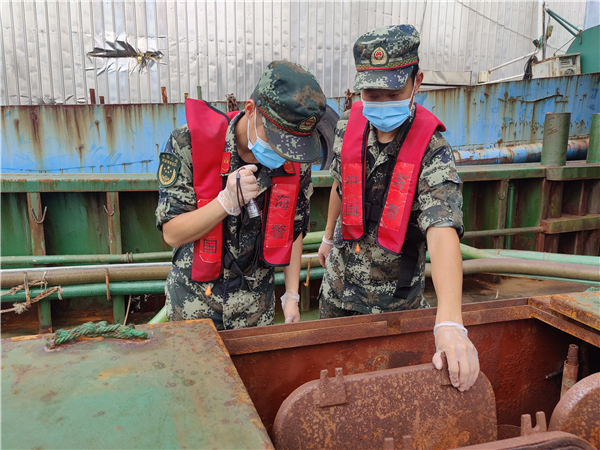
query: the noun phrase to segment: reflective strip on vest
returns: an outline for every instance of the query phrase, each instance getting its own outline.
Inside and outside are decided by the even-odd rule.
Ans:
[[[408,226],[412,206],[418,183],[419,172],[423,156],[436,129],[445,130],[444,126],[431,112],[416,104],[415,118],[399,152],[389,184],[383,210],[376,233],[378,245],[395,254],[400,254]],[[342,236],[344,240],[358,240],[364,236],[367,218],[364,217],[364,188],[366,181],[366,150],[369,127],[367,119],[362,115],[362,102],[355,102],[352,107],[343,141],[341,154],[342,176]]]

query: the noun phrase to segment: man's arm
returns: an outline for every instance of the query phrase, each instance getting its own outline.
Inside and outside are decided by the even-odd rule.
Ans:
[[[226,187],[217,197],[201,208],[178,215],[162,225],[163,237],[166,243],[173,247],[177,247],[198,240],[207,234],[229,214],[239,214],[237,185],[239,181],[243,199],[247,202],[257,196],[258,190],[255,178],[253,174],[258,168],[254,165],[247,165],[228,176]]]
[[[228,214],[219,203],[216,198],[208,204],[194,211],[187,212],[180,215],[163,224],[163,237],[166,243],[175,248],[179,247],[187,243],[196,241],[204,236],[225,218]]]
[[[282,305],[285,319],[285,323],[293,323],[300,322],[299,301],[299,297],[298,293],[299,289],[302,250],[303,244],[303,234],[301,233],[297,238],[293,244],[289,265],[283,268],[286,289],[285,298],[285,304]]]
[[[334,233],[336,222],[340,215],[342,202],[338,194],[337,190],[339,183],[334,180],[330,193],[327,221],[324,237],[324,240],[321,244],[318,251],[319,261],[322,266],[325,267],[326,261],[333,245],[324,241],[326,240],[332,242]]]
[[[437,351],[433,361],[434,365],[440,370],[442,365],[441,356],[442,351],[446,353],[451,381],[453,385],[462,391],[469,389],[476,381],[479,371],[479,365],[477,351],[465,333],[456,325],[443,325],[450,322],[462,325],[462,257],[460,252],[459,239],[456,229],[449,227],[428,227],[426,236],[431,262],[432,278],[436,292],[438,301],[435,338]]]

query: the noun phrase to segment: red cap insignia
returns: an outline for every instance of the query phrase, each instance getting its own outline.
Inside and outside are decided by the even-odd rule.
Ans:
[[[222,158],[221,168],[220,172],[224,174],[228,172],[230,167],[231,157],[231,156],[229,152],[224,152]]]
[[[290,161],[286,161],[283,166],[284,169],[287,174],[295,174],[295,171],[293,163]]]

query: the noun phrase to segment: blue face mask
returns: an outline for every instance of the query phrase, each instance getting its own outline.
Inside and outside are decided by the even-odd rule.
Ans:
[[[410,115],[410,103],[413,97],[415,85],[413,85],[413,91],[410,98],[402,101],[375,102],[367,101],[362,101],[363,109],[363,116],[372,123],[374,127],[383,132],[389,132],[394,130],[401,126],[407,119]]]
[[[249,127],[247,127],[247,131],[248,147],[252,152],[259,163],[271,169],[275,169],[282,166],[286,160],[277,154],[275,152],[268,143],[261,139],[257,134],[256,121],[257,112],[255,110],[254,117],[254,124],[256,139],[256,141],[253,145],[250,140],[249,131]]]

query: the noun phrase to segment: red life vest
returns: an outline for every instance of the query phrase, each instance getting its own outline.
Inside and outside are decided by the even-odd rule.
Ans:
[[[445,127],[431,112],[416,104],[416,112],[412,125],[398,154],[387,192],[383,210],[376,233],[377,244],[396,255],[400,254],[405,238],[417,185],[422,158],[436,129],[445,131]],[[362,101],[353,103],[343,142],[341,151],[342,181],[342,236],[344,240],[360,240],[364,235],[366,218],[364,212],[364,189],[366,177],[366,155],[369,126],[367,119],[362,114]]]
[[[213,108],[205,102],[200,100],[187,99],[185,104],[187,122],[192,141],[193,183],[198,209],[212,201],[224,187],[224,179],[221,175],[229,172],[230,162],[230,153],[224,151],[227,130],[229,123],[239,112],[223,113]],[[272,187],[266,191],[265,208],[263,219],[263,245],[261,252],[263,260],[271,266],[284,266],[289,264],[293,242],[295,211],[299,190],[300,164],[286,161],[283,167],[288,176],[272,177]],[[202,238],[194,242],[192,273],[192,280],[202,282],[216,281],[221,275],[224,249],[223,240],[224,220]]]

